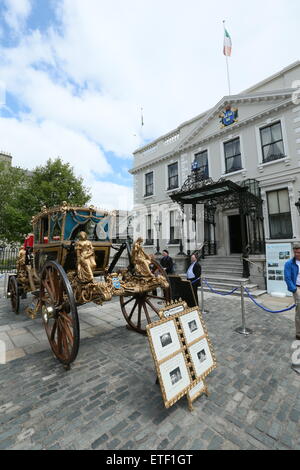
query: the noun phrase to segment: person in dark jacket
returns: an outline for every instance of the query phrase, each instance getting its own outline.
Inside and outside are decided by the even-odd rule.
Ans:
[[[296,332],[296,339],[300,341],[300,244],[294,244],[293,251],[294,249],[294,258],[286,262],[284,270],[285,281],[287,285],[288,290],[293,293],[296,306],[296,314],[295,318]]]
[[[191,281],[197,305],[199,305],[198,294],[198,288],[201,284],[201,280],[200,279],[202,271],[200,263],[199,263],[197,254],[194,253],[191,257],[191,263],[186,274],[187,278],[187,279]]]
[[[174,264],[172,259],[169,255],[169,254],[168,250],[164,250],[162,254],[164,255],[160,261],[160,264],[164,269],[167,275],[172,274],[174,270]]]

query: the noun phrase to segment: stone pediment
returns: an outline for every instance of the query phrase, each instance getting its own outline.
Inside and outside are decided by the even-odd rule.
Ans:
[[[287,103],[291,102],[293,90],[282,90],[282,91],[267,93],[257,93],[249,95],[237,95],[229,97],[225,97],[209,112],[205,115],[196,128],[183,140],[178,144],[178,150],[184,149],[203,140],[206,140],[222,132],[230,132],[229,129],[233,132],[247,122],[260,119],[264,115],[273,111]],[[220,121],[223,117],[227,118],[225,125]]]

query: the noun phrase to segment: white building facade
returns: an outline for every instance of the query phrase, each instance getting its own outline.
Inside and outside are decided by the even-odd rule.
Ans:
[[[230,256],[240,254],[249,257],[249,261],[263,264],[265,260],[264,247],[267,242],[294,242],[300,240],[300,218],[295,204],[300,196],[300,62],[297,62],[238,95],[225,97],[210,110],[181,125],[177,129],[134,152],[134,164],[131,172],[134,176],[134,208],[136,232],[144,238],[146,249],[150,252],[157,251],[157,237],[160,250],[167,248],[174,257],[180,252],[188,253],[199,249],[206,255]],[[180,209],[184,204],[197,204],[198,215],[194,238],[183,232],[184,226]],[[245,204],[249,205],[248,210],[243,213],[245,191],[249,196]]]

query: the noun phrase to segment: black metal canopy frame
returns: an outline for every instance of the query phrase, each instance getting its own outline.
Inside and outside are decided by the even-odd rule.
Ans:
[[[265,254],[265,242],[261,194],[258,182],[252,178],[239,183],[235,183],[224,178],[217,181],[208,178],[201,172],[195,171],[187,179],[180,190],[175,192],[170,196],[172,200],[180,205],[184,212],[184,205],[192,205],[193,209],[193,214],[196,214],[196,204],[200,203],[205,205],[205,242],[203,252],[203,256],[212,255],[217,255],[215,233],[215,213],[218,207],[223,210],[238,209],[241,222],[241,230],[243,258],[243,275],[248,278],[250,274],[248,261],[246,261],[250,254]]]

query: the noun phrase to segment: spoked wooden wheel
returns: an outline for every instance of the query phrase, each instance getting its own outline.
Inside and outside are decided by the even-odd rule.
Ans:
[[[170,288],[164,289],[159,288],[154,291],[149,291],[145,293],[137,294],[130,296],[121,296],[120,301],[121,309],[129,328],[141,334],[146,334],[146,326],[154,321],[158,319],[159,310],[161,310],[170,299]],[[157,275],[161,275],[168,279],[166,274],[162,267],[154,260],[152,267],[152,272]]]
[[[19,295],[20,295],[19,291],[18,282],[16,276],[10,276],[9,279],[7,292],[8,292],[10,297],[12,309],[13,310],[15,314],[19,314],[20,299]]]
[[[40,300],[41,308],[41,313],[48,338],[53,352],[59,361],[67,367],[76,359],[78,353],[80,337],[79,323],[77,309],[71,285],[65,272],[61,265],[53,261],[49,261],[44,265],[41,275]]]

